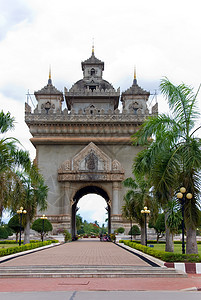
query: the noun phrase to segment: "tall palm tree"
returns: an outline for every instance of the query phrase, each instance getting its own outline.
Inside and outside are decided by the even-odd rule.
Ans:
[[[31,222],[36,214],[37,210],[43,211],[47,208],[47,204],[46,197],[47,199],[48,188],[44,181],[43,177],[41,176],[37,167],[33,163],[31,169],[32,177],[28,176],[24,173],[17,173],[20,179],[16,185],[12,192],[12,200],[11,207],[15,212],[21,205],[27,212],[24,218],[24,244],[29,243],[30,241],[30,228]]]
[[[16,176],[16,169],[20,167],[28,172],[30,169],[31,163],[28,152],[18,149],[19,140],[11,137],[7,138],[2,137],[0,140],[0,196],[1,194],[0,201],[0,216],[1,216],[3,209],[9,206],[10,196],[10,192],[12,191],[12,187],[15,182],[19,180],[18,176]],[[5,114],[2,110],[0,113],[0,133],[5,134],[6,132],[14,127],[14,118],[11,117],[10,113]]]
[[[153,198],[151,196],[149,190],[149,186],[148,182],[143,179],[138,178],[138,180],[137,181],[130,177],[123,182],[123,185],[129,189],[126,193],[124,197],[124,204],[122,207],[122,212],[123,216],[131,222],[131,229],[132,227],[132,221],[134,221],[140,225],[141,229],[141,244],[145,245],[145,219],[141,212],[144,206],[148,206],[151,210],[152,214],[154,214],[156,210],[155,209]]]
[[[199,174],[201,167],[201,140],[196,136],[198,128],[194,127],[200,115],[196,105],[197,97],[200,87],[195,94],[192,88],[182,84],[176,86],[170,82],[166,77],[161,82],[160,87],[162,94],[167,98],[169,106],[170,114],[162,114],[148,119],[142,126],[138,132],[134,135],[135,143],[147,145],[147,149],[140,153],[134,164],[134,169],[136,173],[140,173],[147,174],[152,182],[156,194],[159,200],[163,204],[167,204],[174,196],[181,186],[185,186],[186,190],[192,194],[193,198],[185,202],[185,210],[184,214],[186,230],[186,253],[197,253],[196,232],[197,225],[199,221],[199,205],[200,187]]]

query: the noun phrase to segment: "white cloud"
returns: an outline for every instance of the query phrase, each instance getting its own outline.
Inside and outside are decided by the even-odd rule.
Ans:
[[[17,120],[16,129],[14,133],[33,154],[34,149],[29,141],[30,135],[24,121],[24,104],[28,88],[32,93],[47,84],[49,64],[51,64],[53,83],[58,89],[63,90],[64,84],[68,89],[76,81],[82,78],[81,61],[86,59],[91,55],[92,38],[95,37],[95,55],[105,62],[104,78],[113,84],[115,88],[127,89],[132,83],[134,65],[136,65],[138,82],[144,89],[153,91],[158,88],[160,79],[165,76],[177,83],[184,82],[197,88],[200,82],[200,70],[199,66],[201,47],[199,38],[201,25],[200,12],[200,0],[189,1],[185,0],[170,0],[166,3],[160,0],[146,1],[127,0],[123,2],[119,0],[115,0],[96,2],[89,0],[84,1],[80,0],[71,1],[61,0],[0,0],[1,17],[0,22],[2,30],[0,34],[0,108],[13,113]],[[160,112],[167,108],[162,97],[158,97]]]
[[[107,207],[107,203],[106,203],[105,199],[98,195],[94,194],[89,194],[85,196],[84,196],[79,200],[78,205],[79,208],[78,213],[83,219],[83,221],[86,220],[93,223],[97,220],[100,226],[102,226],[103,223],[106,223],[105,220],[107,217],[107,212],[105,208]]]

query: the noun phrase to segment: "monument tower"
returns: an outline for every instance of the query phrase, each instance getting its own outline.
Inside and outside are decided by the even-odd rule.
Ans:
[[[81,63],[83,78],[75,83],[70,89],[64,88],[64,94],[53,86],[50,73],[48,84],[40,90],[34,93],[37,103],[37,108],[33,112],[31,108],[26,102],[25,109],[25,121],[33,137],[31,141],[36,149],[36,161],[42,173],[49,188],[48,197],[48,207],[45,213],[53,224],[55,233],[58,228],[67,228],[74,236],[76,232],[75,220],[77,205],[82,196],[92,193],[102,196],[105,200],[108,213],[108,228],[110,233],[124,224],[121,213],[125,191],[122,182],[125,178],[132,176],[132,167],[133,159],[140,149],[131,145],[131,136],[139,127],[147,117],[157,113],[157,104],[153,105],[151,113],[146,106],[150,94],[139,86],[135,74],[132,86],[120,95],[120,89],[116,90],[109,82],[103,79],[104,62],[96,58],[93,47],[91,57]],[[67,108],[62,109],[62,103],[65,99]],[[122,101],[122,111],[119,110],[119,101]]]

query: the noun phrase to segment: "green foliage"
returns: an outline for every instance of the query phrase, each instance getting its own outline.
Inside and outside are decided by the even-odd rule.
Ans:
[[[175,200],[168,202],[167,213],[167,218],[166,222],[168,227],[170,230],[170,232],[174,234],[178,232],[179,227],[182,221],[182,215],[180,210],[179,210],[177,202]]]
[[[192,246],[197,244],[191,242],[194,235],[192,233],[197,227],[199,223],[199,213],[200,181],[201,159],[201,139],[197,137],[197,131],[200,127],[196,128],[195,126],[200,117],[200,114],[197,108],[197,98],[199,90],[194,94],[193,89],[183,84],[176,86],[170,82],[166,77],[161,82],[160,88],[163,95],[167,98],[169,106],[170,114],[162,114],[153,117],[146,120],[137,133],[133,135],[135,144],[148,145],[146,149],[137,156],[134,165],[134,172],[136,176],[146,176],[151,182],[154,188],[154,193],[161,205],[166,206],[168,202],[175,197],[175,191],[179,191],[180,187],[183,186],[194,196],[189,200],[185,203],[184,215],[186,228],[187,242],[187,252],[198,251]],[[175,223],[170,220],[170,223]]]
[[[49,245],[53,242],[52,241],[38,242],[37,240],[37,242],[24,245],[12,247],[5,249],[0,249],[0,257],[16,253],[29,250],[44,246]]]
[[[82,218],[78,213],[76,216],[76,224],[77,232],[81,230],[81,228],[83,221],[82,223]]]
[[[117,230],[117,232],[121,234],[124,233],[125,229],[123,227],[119,227]]]
[[[110,238],[112,242],[115,242],[116,241],[116,237],[114,233],[112,234],[110,234]]]
[[[46,233],[50,231],[52,231],[53,228],[51,222],[47,219],[42,220],[42,219],[39,218],[35,220],[32,225],[32,229],[40,233],[42,233],[43,231],[43,223],[44,221],[44,233]]]
[[[154,228],[156,232],[157,236],[157,241],[164,236],[165,230],[165,214],[163,213],[161,214],[159,214],[157,218],[155,223],[154,224],[150,222],[149,223],[149,228]]]
[[[19,233],[20,231],[20,226],[19,215],[17,214],[15,215],[9,220],[8,225],[15,233]],[[22,225],[22,230],[24,229]]]
[[[68,230],[65,230],[63,231],[64,237],[65,242],[72,241],[72,237]]]
[[[162,261],[169,262],[201,262],[201,256],[200,256],[197,254],[180,254],[169,252],[159,251],[155,250],[152,248],[129,241],[119,241],[130,247],[140,251],[144,253],[148,254],[162,260]]]
[[[130,229],[128,234],[131,235],[132,234],[134,236],[142,234],[141,233],[141,232],[138,226],[137,225],[133,225],[132,228],[132,230]]]
[[[8,233],[5,227],[4,226],[0,226],[0,239],[7,239],[8,237]]]
[[[94,223],[88,223],[86,220],[82,221],[82,217],[79,215],[76,216],[77,234],[80,235],[89,235],[87,236],[94,235],[99,235],[99,233],[105,234],[107,232],[107,228],[103,226],[105,225],[103,224],[101,228],[96,220]]]

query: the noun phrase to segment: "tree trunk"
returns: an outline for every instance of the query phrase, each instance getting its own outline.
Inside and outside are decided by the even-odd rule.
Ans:
[[[17,231],[16,236],[16,243],[18,243],[18,237],[19,233]]]
[[[186,230],[186,254],[198,254],[198,250],[196,236],[196,229],[188,228]]]
[[[24,244],[30,243],[30,219],[28,215],[27,214],[26,223],[26,224],[24,228]]]
[[[144,245],[146,244],[145,237],[145,228],[144,223],[142,227],[141,225],[141,244]]]
[[[167,213],[165,213],[165,221],[166,237],[166,244],[165,251],[168,252],[174,252],[174,247],[173,234],[170,233],[170,229],[167,227],[166,222],[167,217]]]

